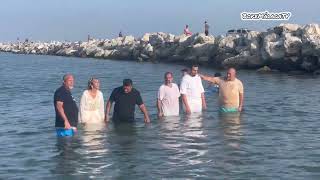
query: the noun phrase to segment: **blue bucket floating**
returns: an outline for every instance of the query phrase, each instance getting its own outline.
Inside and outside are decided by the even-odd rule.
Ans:
[[[73,129],[71,128],[72,129],[57,128],[56,131],[58,137],[73,136],[75,134]]]

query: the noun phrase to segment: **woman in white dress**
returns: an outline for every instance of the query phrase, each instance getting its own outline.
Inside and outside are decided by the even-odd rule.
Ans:
[[[84,91],[80,101],[80,105],[79,118],[80,122],[86,125],[91,124],[100,124],[104,122],[104,115],[105,117],[104,110],[104,100],[102,92],[98,89],[100,89],[100,83],[98,79],[96,78],[91,78],[88,82],[88,86],[87,90]]]

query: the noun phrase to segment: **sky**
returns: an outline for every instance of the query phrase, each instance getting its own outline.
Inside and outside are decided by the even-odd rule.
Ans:
[[[86,40],[89,33],[93,37],[101,39],[110,39],[116,37],[121,29],[123,35],[132,35],[136,37],[140,37],[147,32],[163,32],[175,34],[182,34],[185,24],[188,24],[191,32],[203,32],[204,21],[208,21],[210,28],[210,32],[214,35],[224,35],[229,29],[242,28],[247,28],[252,30],[263,31],[281,23],[295,23],[303,25],[311,23],[320,23],[320,18],[319,13],[320,1],[316,0],[225,0],[117,0],[0,0],[0,42],[16,41],[18,37],[21,40],[28,38],[33,41],[48,41],[53,40],[64,41],[62,40],[71,41]],[[290,20],[286,21],[242,21],[239,14],[244,11],[251,12],[266,11],[273,12],[279,12],[288,11],[292,13]]]

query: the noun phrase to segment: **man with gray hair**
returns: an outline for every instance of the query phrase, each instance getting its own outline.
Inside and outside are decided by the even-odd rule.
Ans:
[[[63,77],[63,82],[62,86],[57,89],[54,94],[54,104],[56,116],[55,122],[56,132],[58,137],[65,136],[73,136],[75,131],[77,130],[78,118],[78,108],[76,103],[71,93],[72,88],[73,90],[74,82],[74,78],[72,74],[65,74]]]

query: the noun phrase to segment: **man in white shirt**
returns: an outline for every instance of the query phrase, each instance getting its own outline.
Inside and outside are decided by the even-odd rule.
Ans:
[[[182,96],[182,102],[183,102],[186,113],[189,114],[196,112],[201,112],[201,111],[206,109],[206,103],[204,94],[204,90],[200,76],[198,74],[198,67],[197,65],[193,65],[191,69],[190,74],[188,74],[184,76],[181,82],[180,88],[180,92]]]
[[[174,83],[173,82],[173,73],[169,72],[166,72],[164,76],[165,83],[159,87],[157,102],[158,115],[159,117],[166,116],[178,116],[179,114],[179,100],[180,94],[178,86]]]

